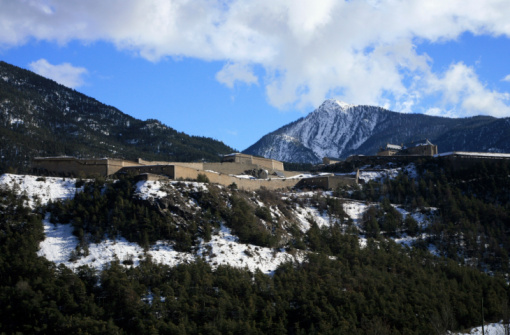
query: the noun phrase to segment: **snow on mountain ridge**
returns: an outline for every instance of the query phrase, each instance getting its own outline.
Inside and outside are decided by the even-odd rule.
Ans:
[[[345,112],[349,109],[353,107],[356,107],[358,105],[349,104],[343,101],[338,100],[334,99],[326,99],[317,110],[322,109],[320,110],[332,111],[337,112],[339,107],[340,107],[341,111]]]
[[[375,133],[387,128],[390,123],[386,122],[392,113],[380,107],[349,104],[335,99],[327,99],[319,107],[305,117],[287,125],[263,137],[256,143],[243,152],[247,154],[257,155],[278,160],[290,162],[299,162],[320,163],[324,157],[330,157],[341,158],[358,151]],[[296,140],[292,142],[286,141],[289,137]]]
[[[398,113],[381,107],[365,105],[352,105],[333,99],[325,101],[311,113],[266,135],[242,152],[288,162],[305,163],[320,163],[324,157],[338,158],[343,159],[351,155],[374,155],[385,143],[411,143],[427,138],[444,151],[474,151],[509,152],[510,142],[507,140],[510,122],[510,118],[498,119],[486,116],[458,119],[431,116],[418,113]],[[283,141],[284,136],[289,136],[298,140],[293,142]]]
[[[351,105],[335,100],[326,100],[320,107],[303,119],[297,122],[282,135],[289,136],[297,139],[307,148],[311,149],[316,157],[315,161],[319,161],[324,157],[340,157],[347,150],[355,150],[367,140],[371,135],[373,130],[378,122],[380,114],[371,112],[360,106]],[[277,159],[281,159],[284,157],[277,157],[272,156],[271,158]]]

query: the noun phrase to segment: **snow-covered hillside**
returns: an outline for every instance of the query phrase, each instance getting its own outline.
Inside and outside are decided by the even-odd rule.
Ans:
[[[450,334],[463,335],[502,335],[506,334],[505,330],[505,326],[508,326],[501,323],[492,323],[484,326],[484,332],[482,332],[482,328],[481,326],[471,329],[471,331],[464,333],[465,332],[460,333],[454,332],[456,333],[450,332]]]
[[[4,174],[0,176],[0,186],[12,188],[17,194],[28,196],[26,204],[29,207],[34,208],[35,206],[44,205],[51,201],[64,200],[74,197],[75,193],[80,191],[80,188],[76,188],[76,179],[71,178],[39,177],[27,175]]]
[[[270,275],[282,264],[288,262],[300,263],[305,261],[310,251],[286,247],[270,248],[244,243],[224,223],[214,229],[210,241],[198,239],[190,252],[176,251],[172,241],[159,240],[146,249],[120,236],[105,236],[99,241],[89,241],[86,254],[81,253],[79,238],[73,235],[73,224],[51,223],[49,212],[43,221],[45,238],[39,245],[38,255],[56,264],[62,264],[75,271],[83,264],[99,270],[106,269],[112,261],[118,261],[125,267],[136,267],[144,260],[149,258],[154,262],[171,266],[195,262],[200,259],[208,263],[214,269],[222,265],[226,265],[246,269],[252,272],[258,271]],[[315,224],[320,228],[327,228],[334,225],[349,226],[349,234],[357,230],[359,244],[362,249],[368,245],[363,230],[363,216],[370,207],[379,204],[349,199],[340,199],[346,218],[333,215],[324,209],[324,199],[334,199],[333,192],[315,191],[290,191],[276,195],[286,203],[288,211],[284,214],[277,206],[273,206],[257,193],[247,193],[248,198],[257,206],[269,208],[273,217],[289,219],[304,234]],[[26,199],[26,205],[35,208],[56,201],[64,201],[73,197],[80,192],[87,192],[87,187],[81,186],[84,182],[69,178],[40,177],[27,175],[4,174],[0,176],[0,187],[13,189]],[[237,190],[195,182],[161,181],[141,181],[133,185],[133,197],[152,205],[164,199],[174,199],[174,203],[179,205],[181,210],[187,213],[197,213],[205,211],[193,195],[210,192],[212,187],[220,189],[220,197]],[[374,170],[361,170],[361,178],[366,181],[394,178],[403,171],[407,176],[416,177],[416,167],[412,164],[401,168],[378,168]],[[391,204],[405,219],[409,215],[422,226],[428,225],[435,213],[435,208],[423,208],[419,211],[409,212],[397,204]],[[425,235],[410,237],[404,233],[392,238],[395,242],[410,246],[417,240],[426,241]],[[502,322],[485,325],[485,334],[502,334],[504,330]],[[450,333],[460,335],[481,334],[481,326],[461,333]],[[430,252],[436,251],[431,244]]]
[[[208,262],[213,268],[223,264],[244,268],[254,271],[258,269],[269,274],[281,264],[289,261],[300,262],[305,259],[307,252],[296,250],[290,253],[283,248],[268,248],[239,242],[238,237],[232,234],[231,230],[224,225],[213,231],[211,240],[207,242],[200,240],[191,253],[175,251],[170,241],[158,241],[146,250],[120,236],[106,237],[99,243],[90,243],[88,247],[88,255],[77,253],[78,238],[74,236],[71,224],[51,224],[47,216],[43,222],[46,238],[40,245],[39,255],[58,264],[62,263],[73,269],[83,265],[88,265],[100,269],[117,258],[123,264],[135,266],[144,258],[149,257],[156,262],[171,265],[187,262],[200,258]],[[76,188],[76,180],[69,178],[38,177],[26,175],[3,174],[0,178],[0,186],[10,187],[27,196],[27,205],[34,207],[44,205],[49,202],[69,199],[83,188]],[[317,207],[312,198],[330,196],[327,192],[293,192],[280,195],[284,199],[291,199],[300,205],[293,207],[291,213],[299,229],[304,233],[310,228],[312,221],[321,227],[339,223],[337,218],[332,217]],[[168,197],[175,197],[176,193],[185,194],[192,192],[208,192],[206,184],[194,182],[142,181],[136,185],[135,195],[140,199],[151,202]],[[357,201],[345,200],[343,206],[346,213],[356,226],[361,226],[361,217],[369,204]],[[391,177],[397,173],[399,169],[376,172],[365,172],[362,176],[367,179]],[[192,198],[187,198],[180,206],[187,207],[189,211],[203,211]],[[404,216],[411,214],[416,219],[426,225],[427,217],[419,213],[409,213],[396,206]],[[277,208],[263,203],[253,196],[253,201],[258,205],[271,207],[272,214],[277,217],[284,216]],[[413,239],[404,237],[397,241],[408,245]],[[365,245],[365,239],[361,235],[360,240],[361,245]]]

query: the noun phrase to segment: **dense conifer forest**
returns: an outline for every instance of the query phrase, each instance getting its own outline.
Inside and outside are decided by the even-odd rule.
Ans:
[[[506,160],[487,161],[468,165],[462,169],[454,169],[450,160],[427,160],[417,164],[418,179],[412,178],[405,174],[400,174],[394,179],[388,178],[381,182],[370,182],[357,192],[351,195],[343,194],[358,199],[380,203],[365,213],[365,228],[368,235],[375,237],[380,235],[393,236],[403,232],[415,236],[425,232],[426,237],[414,246],[425,249],[429,243],[437,246],[439,254],[463,264],[475,267],[483,271],[491,271],[505,274],[508,273],[510,246],[509,234],[510,224],[510,162]],[[408,210],[425,210],[431,207],[437,209],[431,224],[426,227],[418,227],[416,222],[403,220],[400,214],[389,204],[403,204]]]
[[[357,190],[339,189],[331,196],[317,192],[312,201],[330,215],[345,219],[342,204],[345,198],[364,199],[370,204],[359,231],[349,220],[342,219],[335,225],[320,227],[312,222],[309,231],[302,233],[276,219],[265,207],[253,207],[248,199],[255,196],[284,210],[295,200],[282,200],[281,194],[264,190],[254,194],[232,189],[228,196],[209,184],[208,192],[188,194],[204,210],[200,213],[182,213],[181,217],[190,216],[186,223],[172,216],[165,209],[180,209],[178,199],[166,204],[132,198],[135,181],[128,177],[115,182],[100,180],[79,182],[83,189],[71,201],[50,203],[47,207],[31,210],[24,206],[24,196],[5,188],[0,190],[0,333],[13,333],[214,334],[440,334],[481,324],[483,300],[484,321],[497,321],[508,318],[508,247],[507,226],[510,221],[509,167],[507,163],[485,164],[460,171],[456,170],[447,162],[434,163],[426,161],[416,164],[416,176],[401,173],[396,178],[367,183]],[[52,222],[70,223],[81,242],[75,256],[87,252],[87,244],[107,236],[123,236],[146,247],[158,239],[169,239],[179,250],[192,250],[198,239],[207,239],[222,221],[243,241],[263,246],[310,251],[304,263],[284,263],[270,275],[222,265],[214,269],[203,260],[171,267],[153,262],[149,256],[135,268],[126,260],[115,260],[101,272],[85,265],[74,272],[62,265],[58,266],[37,255],[38,244],[44,237],[41,219],[45,214]],[[429,226],[422,226],[408,216],[404,221],[392,203],[434,214]],[[391,239],[403,235],[418,237],[413,246],[407,247],[396,243]],[[432,244],[437,247],[437,255],[432,254],[427,247]],[[366,245],[360,247],[359,236],[367,237]]]

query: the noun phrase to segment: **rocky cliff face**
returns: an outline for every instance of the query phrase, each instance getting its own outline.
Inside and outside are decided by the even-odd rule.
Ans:
[[[283,127],[263,137],[256,143],[244,151],[244,153],[290,162],[307,162],[318,163],[325,157],[344,158],[353,154],[374,155],[385,143],[408,143],[426,138],[438,145],[440,151],[460,150],[505,152],[510,150],[509,138],[510,134],[510,120],[487,117],[478,117],[462,119],[454,119],[415,114],[405,114],[393,112],[380,107],[351,105],[332,99],[327,101],[307,116]]]

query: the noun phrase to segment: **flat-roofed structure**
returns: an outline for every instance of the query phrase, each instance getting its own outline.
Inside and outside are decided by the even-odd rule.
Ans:
[[[405,146],[403,145],[389,144],[389,143],[377,153],[377,156],[397,156],[395,155],[404,156],[433,156],[438,154],[438,149],[437,145],[432,144],[428,139],[422,141],[411,143]]]
[[[455,151],[453,152],[449,152],[438,154],[433,157],[440,159],[444,159],[448,160],[452,163],[452,167],[456,170],[460,170],[474,166],[480,162],[484,162],[487,164],[491,164],[501,162],[506,160],[510,160],[510,153],[501,153],[479,152],[475,152]]]
[[[221,162],[224,163],[231,163],[246,164],[255,165],[264,168],[273,170],[284,171],[284,166],[282,162],[276,160],[253,156],[245,154],[239,153],[235,153],[223,156]]]
[[[427,140],[409,145],[401,154],[408,155],[433,156],[438,154],[438,149],[437,145],[432,144],[428,139]]]
[[[341,160],[337,158],[324,157],[323,160],[323,164],[326,165],[332,165],[340,162]]]
[[[402,151],[403,147],[404,146],[387,143],[385,147],[380,149],[380,151],[376,154],[379,156],[392,156],[397,154]]]
[[[510,153],[501,153],[479,152],[474,152],[456,151],[452,151],[454,152],[449,152],[438,154],[437,153],[436,157],[453,157],[457,158],[476,159],[510,159]]]
[[[124,167],[135,166],[140,166],[141,164],[131,161],[119,159],[106,158],[92,159],[80,159],[75,157],[63,156],[56,157],[37,157],[33,159],[32,164],[35,171],[45,174],[49,174],[69,176],[77,176],[81,177],[90,176],[107,176],[115,174]]]

